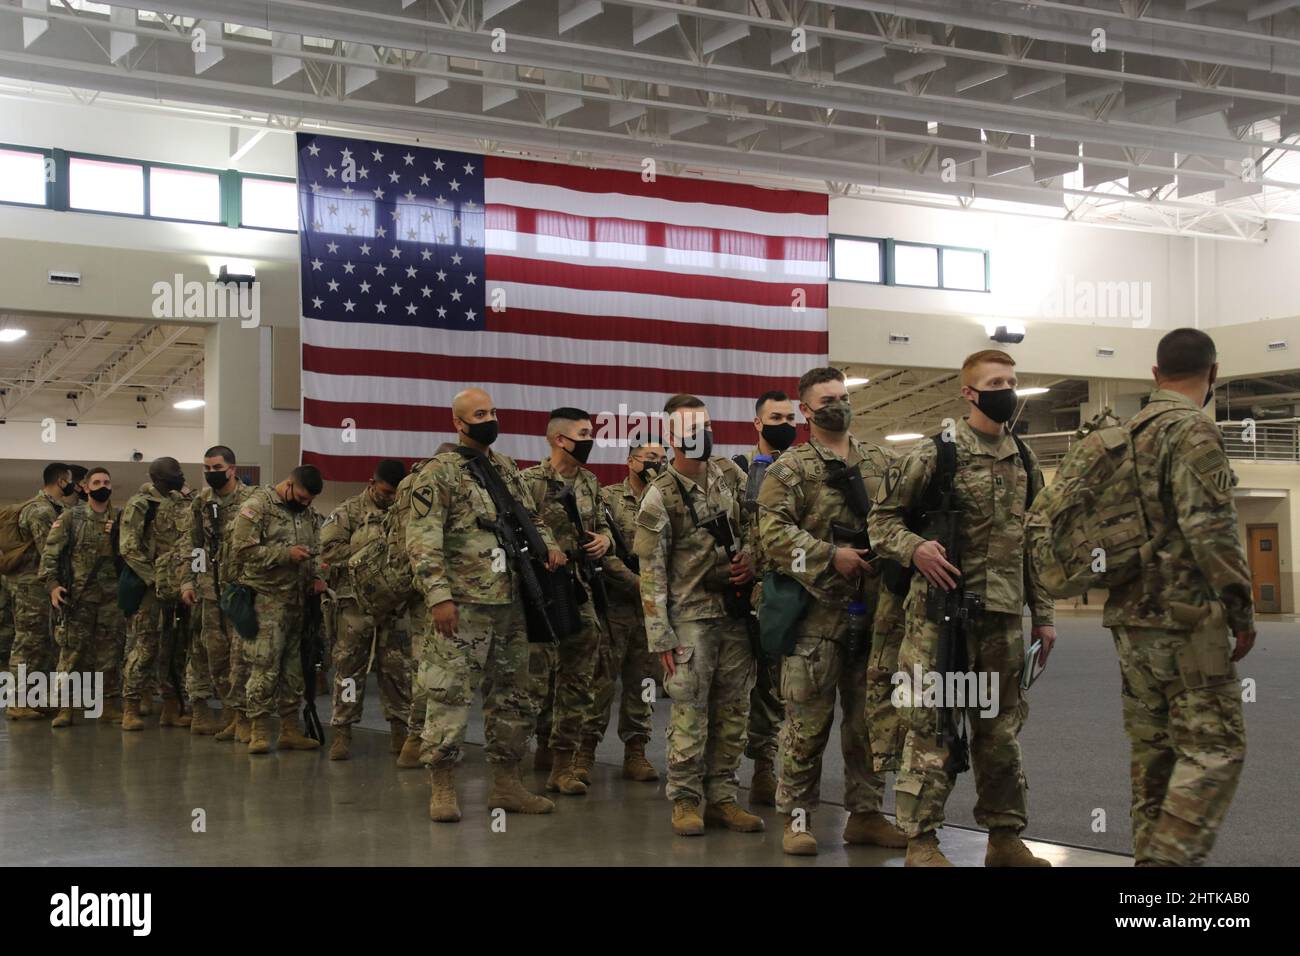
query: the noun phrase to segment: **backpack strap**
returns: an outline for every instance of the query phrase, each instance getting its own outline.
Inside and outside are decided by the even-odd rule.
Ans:
[[[741,469],[741,471],[747,474],[749,470],[749,460],[742,454],[735,454],[731,459],[734,464]]]
[[[1033,472],[1029,449],[1019,436],[1012,433],[1012,437],[1017,447],[1022,465],[1025,471],[1027,481],[1026,512],[1032,507],[1035,495],[1032,479]]]

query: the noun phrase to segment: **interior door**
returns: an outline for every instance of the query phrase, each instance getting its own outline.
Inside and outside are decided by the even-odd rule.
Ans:
[[[1255,608],[1262,613],[1278,613],[1280,609],[1280,573],[1277,525],[1248,525],[1248,554]]]

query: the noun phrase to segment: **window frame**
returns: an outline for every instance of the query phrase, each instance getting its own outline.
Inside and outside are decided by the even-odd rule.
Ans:
[[[828,233],[830,281],[847,282],[869,285],[979,294],[991,294],[991,254],[988,249],[914,240],[903,240],[887,237],[838,233]],[[865,242],[874,242],[879,245],[881,258],[881,279],[875,282],[861,279],[842,278],[836,275],[835,260],[835,243],[837,239]],[[933,286],[898,282],[896,276],[896,250],[898,246],[919,247],[936,250],[937,266],[937,285]],[[943,267],[943,253],[948,250],[962,252],[978,253],[983,256],[984,272],[984,289],[964,289],[949,287],[944,284]]]
[[[243,182],[248,179],[261,181],[282,182],[290,184],[297,188],[297,179],[293,177],[276,176],[264,174],[245,173],[231,169],[231,187],[228,195],[227,212],[227,225],[238,228],[245,228],[284,234],[298,234],[299,230],[297,223],[293,229],[282,229],[268,226],[250,225],[244,223],[242,197]],[[298,206],[300,216],[301,197],[299,195]]]
[[[0,142],[0,150],[42,156],[43,180],[45,164],[53,158],[55,162],[55,178],[53,182],[45,178],[44,185],[45,200],[43,204],[27,203],[14,200],[0,200],[0,206],[11,206],[19,208],[40,209],[54,209],[55,187],[61,180],[57,158],[53,149],[4,142]]]
[[[832,281],[840,281],[871,285],[890,285],[889,257],[886,251],[890,239],[883,237],[832,233],[828,235],[829,243],[829,263],[830,277]],[[875,281],[862,279],[841,278],[836,275],[835,256],[835,244],[837,239],[844,239],[849,241],[868,242],[876,242],[879,252],[879,273],[881,278]]]

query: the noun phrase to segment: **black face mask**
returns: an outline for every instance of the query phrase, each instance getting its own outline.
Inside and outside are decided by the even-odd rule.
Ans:
[[[224,487],[228,480],[228,476],[225,470],[220,471],[205,471],[204,476],[205,480],[209,487],[215,491]]]
[[[60,486],[61,495],[66,498],[79,494],[79,487],[73,483],[68,483]]]
[[[308,506],[301,503],[291,497],[283,502],[291,512],[300,513],[306,510]]]
[[[466,428],[465,433],[470,439],[486,447],[492,445],[499,435],[499,422],[495,419],[471,424],[461,419]]]
[[[642,462],[641,476],[643,480],[648,481],[658,474],[662,466],[661,462],[653,461]]]
[[[762,426],[762,438],[770,446],[778,451],[783,451],[789,448],[794,442],[796,435],[796,426],[789,423],[767,424]]]
[[[185,484],[183,475],[178,476],[170,476],[163,478],[155,479],[154,483],[161,491],[168,492],[176,492],[181,490]]]
[[[108,501],[112,494],[112,489],[108,487],[99,487],[89,493],[89,497],[94,499],[97,503],[103,503]]]
[[[1014,413],[1017,401],[1015,390],[1010,388],[983,391],[971,388],[978,395],[977,408],[992,421],[1000,424],[1008,422]]]
[[[574,448],[570,450],[566,449],[568,453],[581,464],[585,464],[589,457],[595,441],[591,439],[582,440],[568,439],[574,442]]]
[[[78,498],[82,501],[88,500],[88,493],[82,488],[79,485],[77,489],[77,494]]]
[[[685,443],[681,453],[685,458],[693,460],[706,460],[711,457],[713,438],[711,429],[706,428],[701,435],[698,431],[693,439]]]

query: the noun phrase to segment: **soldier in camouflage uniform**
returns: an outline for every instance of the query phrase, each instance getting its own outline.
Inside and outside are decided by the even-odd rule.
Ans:
[[[673,801],[672,826],[676,835],[702,835],[706,820],[740,832],[762,831],[764,821],[737,805],[737,769],[745,744],[750,695],[757,674],[745,621],[728,615],[723,591],[753,583],[748,554],[740,550],[733,562],[701,523],[725,515],[737,540],[743,540],[743,473],[732,461],[711,457],[712,437],[707,409],[698,397],[677,394],[665,404],[665,435],[675,451],[670,466],[654,478],[641,501],[634,550],[641,566],[640,582],[649,651],[660,654],[666,673],[665,690],[673,700],[667,739],[668,763],[667,797]]]
[[[70,478],[69,465],[52,463],[43,470],[43,490],[21,509],[18,519],[18,530],[21,537],[33,543],[6,578],[13,597],[14,642],[10,651],[8,668],[16,673],[19,665],[25,665],[28,673],[51,671],[55,665],[57,650],[51,636],[51,604],[48,590],[38,578],[41,555],[51,527],[67,505],[77,504],[76,487]],[[36,708],[12,706],[5,711],[9,719],[39,719],[46,716]]]
[[[7,577],[0,577],[0,671],[7,671],[9,667],[9,660],[15,633],[13,612],[14,608],[13,594]]]
[[[639,576],[612,550],[603,560],[610,601],[609,615],[610,639],[602,644],[595,671],[594,709],[583,727],[584,750],[594,753],[608,725],[617,681],[620,685],[617,732],[625,747],[622,777],[647,783],[658,779],[658,773],[645,756],[645,747],[650,737],[653,705],[647,698],[645,681],[653,676],[657,663],[647,650]],[[624,543],[629,549],[635,538],[637,512],[649,480],[662,469],[665,453],[661,445],[649,443],[629,448],[628,477],[621,482],[600,489],[608,526],[616,523]],[[628,552],[627,559],[636,561]]]
[[[242,643],[220,609],[216,583],[229,584],[229,539],[236,513],[254,491],[236,478],[235,455],[230,448],[217,444],[204,453],[204,478],[207,485],[192,496],[187,526],[188,553],[181,548],[181,600],[193,610],[195,627],[185,674],[186,690],[193,708],[192,734],[213,735],[219,740],[234,740],[240,719],[251,730],[243,713],[243,686],[232,681],[232,658]],[[206,702],[216,696],[222,705],[222,714],[213,716]],[[198,568],[192,556],[196,550],[204,557]]]
[[[596,740],[581,734],[595,707],[596,666],[601,654],[608,656],[608,624],[599,617],[591,584],[578,578],[576,588],[586,591],[586,601],[580,605],[581,632],[562,637],[558,645],[535,643],[529,646],[529,669],[540,706],[537,730],[539,752],[534,768],[551,764],[546,790],[571,795],[586,794],[590,783]],[[522,472],[521,477],[560,550],[575,564],[584,553],[598,568],[611,543],[601,503],[599,484],[594,474],[583,467],[594,444],[592,425],[587,412],[567,407],[552,410],[546,435],[551,457]],[[587,538],[581,542],[563,502],[566,496],[573,495]],[[541,748],[549,743],[549,754]]]
[[[123,732],[143,730],[139,704],[157,678],[161,681],[164,704],[159,726],[190,726],[190,717],[181,714],[179,691],[173,677],[172,646],[162,647],[162,631],[172,629],[163,619],[178,596],[172,593],[177,547],[182,535],[182,517],[189,505],[181,493],[185,481],[177,460],[163,456],[150,463],[150,481],[129,499],[122,511],[120,538],[121,558],[147,586],[138,610],[128,620],[127,658],[125,663]]]
[[[296,709],[304,697],[304,678],[300,656],[305,600],[309,590],[319,594],[326,589],[320,564],[315,560],[318,527],[310,504],[324,487],[320,472],[314,465],[300,465],[278,485],[258,487],[238,510],[230,532],[231,579],[254,590],[258,635],[240,650],[249,667],[244,702],[251,725],[248,753],[265,754],[273,750],[272,718],[278,713],[281,725],[278,746],[280,750],[314,750],[320,742],[303,735]]]
[[[868,662],[866,698],[866,724],[869,733],[873,767],[876,772],[897,771],[900,766],[901,756],[907,733],[907,725],[901,709],[894,706],[892,696],[895,686],[891,679],[899,669],[899,656],[905,633],[904,595],[894,594],[882,579],[877,590],[877,599],[872,628],[872,643]]]
[[[1238,784],[1246,746],[1240,689],[1234,664],[1248,653],[1255,641],[1251,576],[1238,531],[1232,488],[1236,484],[1217,425],[1200,411],[1211,395],[1218,368],[1215,344],[1204,332],[1188,328],[1171,331],[1158,343],[1155,388],[1147,405],[1129,422],[1149,532],[1160,544],[1156,559],[1136,578],[1110,590],[1102,622],[1112,629],[1123,679],[1123,717],[1131,743],[1132,821],[1136,865],[1191,866],[1205,863]]]
[[[113,544],[114,525],[120,518],[120,511],[110,505],[111,477],[105,469],[98,468],[88,471],[89,501],[64,510],[53,522],[40,557],[39,579],[58,618],[55,639],[60,651],[57,671],[64,674],[102,672],[105,676],[104,701],[120,696],[121,655],[125,638],[125,621],[117,606],[116,571]],[[74,721],[71,701],[63,700],[52,727],[70,726]],[[112,719],[107,710],[100,718]]]
[[[954,503],[959,512],[957,533],[964,557],[960,569],[948,561],[943,545],[907,527],[908,513],[920,503],[936,471],[937,451],[934,441],[926,441],[888,471],[869,519],[870,538],[878,554],[917,569],[905,604],[906,632],[899,659],[899,671],[910,676],[918,665],[924,675],[936,672],[939,629],[925,614],[927,586],[950,590],[960,575],[968,593],[982,595],[984,610],[968,623],[966,650],[971,672],[985,672],[998,681],[998,713],[983,718],[978,707],[969,707],[970,752],[978,797],[974,819],[990,831],[987,866],[1048,866],[1049,862],[1033,856],[1018,836],[1027,824],[1027,791],[1018,738],[1029,707],[1019,688],[1024,654],[1022,615],[1026,603],[1032,610],[1032,637],[1044,640],[1044,659],[1055,637],[1053,600],[1026,574],[1025,519],[1029,487],[1042,488],[1043,477],[1031,453],[1025,448],[1030,467],[1027,475],[1017,443],[1004,427],[1016,407],[1014,361],[1004,352],[988,350],[969,355],[962,367],[962,396],[973,405],[969,418],[956,423],[949,436],[955,445]],[[897,820],[909,837],[906,865],[951,866],[939,849],[937,834],[955,778],[944,769],[950,752],[939,737],[941,707],[908,707],[909,730],[896,783]],[[938,529],[922,528],[928,537]]]
[[[332,723],[334,730],[329,756],[332,761],[350,758],[353,725],[362,718],[368,669],[373,656],[375,662],[382,710],[390,725],[390,749],[398,754],[407,738],[406,718],[410,707],[410,637],[405,612],[384,620],[376,620],[359,607],[348,576],[347,561],[366,540],[383,533],[383,517],[395,500],[397,486],[407,474],[405,464],[395,459],[382,459],[366,489],[342,502],[327,518],[320,532],[321,554],[335,598],[333,612],[337,621],[332,653],[334,672]]]
[[[823,754],[831,732],[837,691],[841,708],[840,740],[845,769],[845,808],[851,813],[843,837],[846,843],[902,848],[907,838],[881,814],[885,782],[872,768],[865,709],[869,623],[856,635],[850,630],[850,604],[865,603],[864,622],[871,622],[880,571],[853,534],[865,531],[867,505],[893,459],[881,446],[857,442],[849,430],[853,411],[842,371],[819,367],[804,374],[799,383],[801,409],[811,428],[811,440],[788,451],[769,467],[759,493],[759,532],[765,557],[772,569],[796,580],[812,598],[798,629],[793,653],[785,658],[780,671],[780,697],[785,701],[777,807],[785,818],[782,848],[791,855],[813,855],[818,852],[809,819],[818,806]],[[835,461],[862,476],[856,511],[843,486],[827,484],[829,467]]]
[[[780,697],[781,657],[764,655],[758,660],[756,683],[751,693],[748,735],[745,756],[755,762],[750,788],[750,805],[774,806],[776,801],[778,737],[786,713]],[[764,468],[754,469],[755,458],[774,460],[793,444],[797,433],[793,403],[784,392],[774,390],[765,393],[756,400],[753,424],[758,434],[758,445],[743,457],[747,476],[744,506],[748,517],[747,549],[753,558],[756,583],[755,602],[761,605],[761,580],[771,565],[766,561],[758,532],[757,511],[757,496]]]
[[[538,713],[537,701],[530,691],[529,660],[524,611],[514,570],[500,562],[503,553],[493,531],[483,528],[478,519],[495,520],[498,513],[489,492],[474,479],[466,456],[456,452],[438,455],[421,470],[411,490],[412,504],[405,537],[415,586],[423,601],[411,613],[431,615],[434,631],[425,644],[418,677],[429,700],[422,735],[421,761],[431,770],[430,819],[441,823],[461,819],[454,780],[475,692],[482,683],[487,759],[494,772],[487,807],[527,813],[549,813],[555,804],[523,788],[519,767]],[[497,412],[488,393],[473,387],[454,396],[451,420],[466,454],[485,457],[512,496],[530,515],[548,550],[547,565],[553,569],[566,561],[537,512],[529,491],[512,459],[489,451],[498,434]]]

